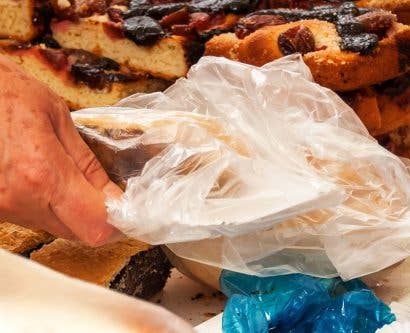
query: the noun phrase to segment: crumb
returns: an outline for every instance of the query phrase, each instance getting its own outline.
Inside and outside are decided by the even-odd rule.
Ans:
[[[211,312],[208,312],[204,313],[204,316],[209,317],[213,317],[217,315],[217,313]]]
[[[195,296],[191,297],[192,302],[193,301],[198,300],[204,297],[204,294],[202,293],[197,293]]]

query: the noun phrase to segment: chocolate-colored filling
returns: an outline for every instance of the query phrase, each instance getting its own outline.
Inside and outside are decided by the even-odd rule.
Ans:
[[[71,73],[77,82],[81,82],[94,89],[102,89],[111,83],[122,82],[129,82],[136,79],[131,75],[119,72],[120,68],[119,64],[108,58],[102,57],[98,57],[91,53],[82,50],[64,49],[63,51],[67,57],[68,61],[71,65],[70,69]]]
[[[342,50],[356,52],[366,55],[371,53],[377,47],[379,39],[384,37],[386,32],[392,25],[394,18],[392,14],[386,11],[368,8],[357,8],[353,2],[344,2],[338,7],[331,5],[319,6],[309,10],[301,9],[286,9],[282,8],[276,9],[268,9],[258,11],[251,15],[257,14],[262,15],[277,15],[282,17],[289,22],[310,19],[318,19],[334,23],[341,38],[340,46]]]
[[[155,43],[158,39],[165,35],[165,33],[160,24],[155,20],[147,16],[136,16],[125,19],[123,27],[125,35],[136,43],[143,45],[147,45]]]
[[[150,298],[163,289],[170,274],[171,265],[164,253],[159,246],[147,251],[140,252],[132,257],[129,262],[114,279],[110,284],[110,288],[123,293],[133,296],[146,299]]]

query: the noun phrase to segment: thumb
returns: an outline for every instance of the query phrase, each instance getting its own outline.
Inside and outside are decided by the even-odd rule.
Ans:
[[[59,170],[63,170],[61,179],[54,192],[50,200],[50,208],[60,221],[65,225],[82,241],[92,246],[98,246],[114,239],[118,239],[120,234],[118,230],[111,225],[107,223],[106,196],[102,191],[95,188],[85,177],[68,155],[62,153],[63,157],[58,161],[62,161]]]
[[[118,197],[122,195],[121,189],[111,181],[97,158],[81,137],[74,125],[67,106],[61,101],[61,104],[57,104],[50,116],[53,128],[57,137],[64,149],[67,155],[69,155],[76,165],[78,169],[82,172],[84,176],[95,188],[104,192],[107,196],[114,197]]]

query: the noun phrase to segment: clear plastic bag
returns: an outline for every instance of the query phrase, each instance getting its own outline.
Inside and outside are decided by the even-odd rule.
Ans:
[[[181,79],[163,93],[133,96],[110,108],[86,109],[72,114],[78,128],[114,179],[127,182],[125,193],[121,200],[108,200],[109,222],[129,236],[154,244],[165,244],[179,256],[226,269],[251,274],[268,275],[298,272],[325,277],[340,275],[346,280],[380,270],[408,256],[410,248],[410,178],[404,162],[381,147],[369,134],[354,112],[333,92],[314,83],[307,67],[298,55],[285,57],[259,68],[219,58],[205,57],[192,67],[186,79]]]

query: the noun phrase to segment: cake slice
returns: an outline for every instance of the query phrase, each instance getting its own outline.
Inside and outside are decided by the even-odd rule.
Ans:
[[[0,0],[0,38],[12,38],[21,41],[28,41],[34,38],[42,29],[42,10],[41,6],[44,5],[34,0]]]
[[[106,245],[98,248],[94,248],[70,241],[56,238],[45,232],[32,230],[6,222],[0,222],[0,248],[32,259],[40,263],[67,275],[107,287],[126,294],[143,298],[149,298],[161,290],[164,286],[170,273],[170,263],[160,247],[152,247],[146,244],[133,240],[127,240]]]
[[[170,263],[160,247],[151,247],[146,244],[133,240],[128,240],[93,248],[63,239],[58,239],[31,253],[30,258],[35,261],[64,274],[112,289],[133,296],[147,299],[161,290],[164,286],[170,274]]]
[[[316,82],[335,91],[349,91],[385,81],[397,77],[408,70],[410,58],[410,27],[396,22],[394,16],[387,12],[369,12],[352,19],[354,21],[332,23],[325,20],[311,19],[292,21],[298,18],[297,12],[279,10],[259,13],[242,19],[237,26],[236,33],[228,33],[213,37],[206,45],[205,54],[209,55],[222,56],[249,64],[260,66],[285,55],[298,52],[303,54],[303,59],[310,69]],[[263,17],[272,17],[273,22],[263,25],[256,25]],[[292,22],[284,24],[278,23],[273,18],[278,16]],[[350,29],[358,29],[355,33]]]
[[[44,83],[64,99],[72,110],[89,107],[105,106],[114,104],[123,98],[138,92],[146,93],[163,90],[168,86],[168,82],[145,75],[131,73],[110,59],[98,57],[82,50],[64,49],[54,49],[48,48],[43,45],[27,46],[12,45],[5,45],[0,51],[2,53],[23,67],[25,71]]]
[[[25,228],[11,223],[5,222],[0,222],[0,248],[7,250],[13,253],[20,254],[24,256],[28,256],[34,250],[44,245],[53,241],[54,237],[47,233],[43,231],[36,231]]]
[[[100,15],[86,18],[82,18],[77,21],[64,21],[53,23],[51,27],[52,28],[53,36],[62,47],[69,48],[82,49],[106,57],[110,58],[121,64],[124,64],[135,72],[145,72],[157,77],[169,80],[184,76],[188,71],[190,64],[190,46],[188,40],[182,36],[168,36],[160,39],[152,45],[139,45],[124,36],[120,27],[109,20],[108,15]]]

